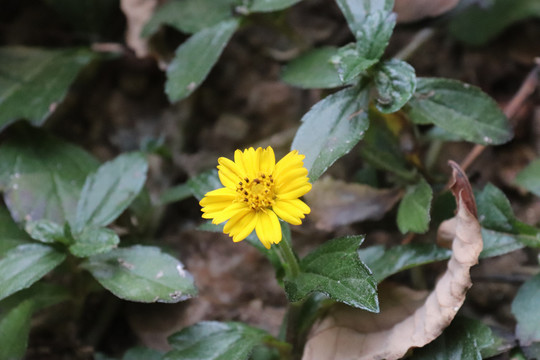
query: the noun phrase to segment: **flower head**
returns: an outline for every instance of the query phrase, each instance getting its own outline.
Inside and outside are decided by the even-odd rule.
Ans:
[[[218,160],[219,178],[224,187],[208,192],[200,202],[204,219],[211,219],[215,225],[227,221],[223,230],[236,242],[242,241],[255,229],[257,235],[262,244],[269,249],[271,245],[279,243],[282,238],[281,228],[278,217],[287,222],[294,225],[299,225],[306,214],[310,214],[310,208],[299,198],[311,190],[311,185],[307,177],[308,171],[303,166],[304,155],[300,155],[296,150],[290,152],[276,164],[274,152],[270,146],[265,149],[260,148],[254,149],[236,150],[233,161],[222,156]]]

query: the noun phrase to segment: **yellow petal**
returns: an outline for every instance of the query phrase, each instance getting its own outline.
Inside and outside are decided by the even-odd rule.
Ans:
[[[229,235],[233,237],[233,242],[238,242],[244,240],[254,229],[256,225],[257,216],[255,211],[250,211],[237,223],[233,226],[231,230]]]
[[[308,214],[310,212],[310,208],[302,201],[298,199],[292,200],[277,200],[272,208],[280,218],[281,218],[285,221],[290,223],[294,225],[301,225],[301,219],[305,218],[304,214]]]
[[[276,214],[273,211],[270,210],[266,211],[261,211],[257,213],[258,218],[255,229],[258,237],[262,244],[268,249],[270,248],[271,244],[276,244],[280,242],[282,238],[281,228]]]
[[[237,195],[236,191],[230,189],[225,187],[226,188],[220,188],[206,193],[204,198],[198,203],[203,206],[216,202],[227,201],[231,202],[236,199]]]
[[[273,150],[272,147],[268,146],[267,148],[262,151],[260,159],[260,171],[265,174],[272,174],[274,170],[275,166],[275,155]]]
[[[292,169],[297,168],[303,167],[303,160],[305,157],[304,155],[300,155],[297,150],[293,150],[280,160],[276,165],[274,173],[274,177],[277,178],[281,176]]]
[[[279,198],[277,199],[290,200],[297,199],[305,194],[311,190],[312,186],[310,183],[308,183],[304,185],[289,192],[285,193],[279,193],[277,197]]]
[[[253,211],[249,208],[245,207],[244,209],[238,210],[238,212],[228,220],[224,227],[224,233],[225,233],[229,234],[236,224],[245,216],[250,212],[252,212]]]
[[[276,193],[281,194],[290,192],[308,185],[310,185],[310,184],[307,177],[302,177],[291,180],[287,183],[281,184],[281,186],[276,186]]]
[[[215,216],[213,216],[214,220],[212,221],[214,224],[218,224],[223,222],[231,218],[240,212],[245,211],[246,208],[247,210],[247,206],[242,203],[233,203],[222,211],[215,213],[210,213]]]

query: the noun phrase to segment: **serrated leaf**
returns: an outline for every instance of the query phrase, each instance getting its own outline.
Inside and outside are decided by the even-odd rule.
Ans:
[[[540,17],[540,3],[536,0],[516,0],[512,1],[504,0],[493,0],[485,3],[472,3],[467,9],[453,17],[450,23],[450,31],[453,36],[462,41],[468,44],[475,45],[481,45],[493,39],[507,27],[512,24],[528,17]]]
[[[112,160],[101,165],[97,171],[87,177],[77,205],[76,219],[73,225],[73,232],[76,233],[82,230],[86,226],[106,226],[116,219],[130,204],[134,200],[141,190],[146,180],[146,174],[148,167],[145,155],[141,153],[135,152],[123,154]]]
[[[202,30],[194,34],[184,43],[180,45],[176,51],[174,59],[167,68],[166,77],[165,91],[170,101],[175,102],[189,96],[204,80],[216,62],[238,26],[238,19],[223,21],[214,26]]]
[[[63,224],[74,217],[78,199],[86,177],[91,172],[97,168],[98,162],[90,155],[79,147],[72,145],[41,130],[24,126],[13,129],[8,138],[0,147],[0,190],[4,190],[4,198],[7,206],[15,222],[32,221],[46,219],[59,224]]]
[[[157,8],[150,19],[145,25],[140,36],[146,37],[154,33],[159,29],[160,25],[169,25],[185,33],[191,34],[213,26],[225,20],[232,18],[234,6],[237,1],[231,0],[179,0],[167,2]]]
[[[373,312],[378,312],[379,308],[377,295],[376,282],[369,269],[360,259],[357,253],[358,248],[364,239],[361,235],[334,239],[322,245],[300,261],[301,273],[294,278],[284,278],[285,290],[290,301],[299,301],[314,292],[320,292],[335,300],[357,308],[364,309]]]
[[[537,274],[529,279],[521,286],[512,303],[512,312],[516,318],[517,322],[516,331],[516,337],[520,340],[520,345],[527,346],[534,342],[540,342],[540,312],[538,311],[540,304],[540,274]]]
[[[404,61],[393,59],[384,62],[377,68],[374,78],[375,86],[378,93],[376,106],[378,110],[384,113],[392,113],[397,111],[403,107],[409,100],[412,96],[416,88],[416,77],[414,68]]]
[[[314,49],[302,54],[298,57],[287,64],[284,68],[281,77],[283,81],[291,85],[303,88],[332,88],[344,85],[339,76],[335,66],[331,62],[332,58],[338,54],[338,48],[334,47],[321,47],[323,48]]]
[[[392,0],[335,0],[346,19],[349,27],[354,35],[357,31],[365,22],[365,19],[368,14],[380,11],[385,12],[389,12],[393,9],[394,1]]]
[[[373,246],[358,250],[358,254],[371,271],[375,280],[379,283],[388,277],[401,271],[422,265],[434,262],[448,259],[451,254],[451,250],[440,247],[434,244],[409,244],[394,246],[386,249],[383,245]]]
[[[241,323],[227,322],[215,322],[205,321],[189,327],[169,337],[169,343],[174,349],[163,356],[163,360],[179,360],[183,359],[200,360],[231,360],[229,359],[242,360],[247,359],[255,346],[262,343],[266,339],[272,337],[264,331]]]
[[[458,135],[464,140],[485,145],[497,145],[509,141],[513,135],[510,125],[506,117],[492,99],[478,88],[455,80],[436,78],[418,78],[416,92],[407,104],[407,111],[412,121],[421,124],[428,124],[433,123],[451,133]]]
[[[417,233],[424,233],[429,229],[430,215],[430,209],[433,193],[431,186],[426,181],[422,179],[419,183],[408,187],[406,192],[398,208],[397,223],[400,230],[403,234],[411,231]]]
[[[248,8],[250,12],[269,12],[281,10],[288,8],[301,1],[302,0],[252,0]]]
[[[5,299],[0,302],[0,359],[22,359],[26,350],[28,337],[30,330],[30,323],[31,317],[34,312],[65,300],[69,297],[65,289],[55,285],[35,283],[31,288],[19,292]]]
[[[86,257],[106,252],[114,248],[119,244],[120,240],[117,234],[112,229],[89,226],[82,229],[79,233],[73,234],[73,243],[69,247],[69,251],[74,255],[78,257]]]
[[[12,294],[33,284],[61,263],[66,258],[65,254],[59,252],[49,246],[42,244],[21,244],[0,256],[0,283],[0,299],[3,299]]]
[[[26,119],[35,125],[41,125],[53,111],[56,104],[62,101],[69,87],[81,69],[93,59],[93,53],[85,49],[49,50],[16,46],[18,47],[0,47],[0,131],[18,119]]]
[[[303,116],[301,124],[291,145],[291,149],[295,149],[305,155],[304,167],[308,169],[310,181],[314,182],[338,159],[350,151],[363,136],[368,126],[367,108],[369,99],[367,88],[348,88],[332,94],[316,104]]]
[[[45,243],[53,243],[57,242],[64,243],[69,243],[69,242],[65,235],[64,231],[64,227],[56,223],[46,219],[39,219],[41,220],[27,222],[25,225],[25,231],[35,240]]]
[[[540,159],[535,159],[537,160],[532,161],[529,165],[517,174],[516,179],[516,183],[521,186],[525,188],[537,196],[540,196]]]
[[[187,183],[193,195],[199,200],[203,198],[207,192],[223,187],[219,178],[217,169],[213,169],[204,172],[196,176],[189,179]]]
[[[117,248],[106,253],[93,256],[82,264],[83,268],[89,270],[99,283],[119,298],[132,301],[145,302],[157,302],[174,303],[185,300],[197,294],[192,275],[183,268],[183,264],[172,256],[162,252],[159,248],[147,246],[134,246],[127,248]]]

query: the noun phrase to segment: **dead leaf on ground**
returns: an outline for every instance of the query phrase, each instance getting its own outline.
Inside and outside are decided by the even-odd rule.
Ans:
[[[446,272],[439,278],[434,290],[430,293],[417,291],[388,284],[380,285],[379,292],[381,311],[378,315],[340,305],[335,306],[328,315],[313,327],[304,352],[303,360],[353,360],[400,359],[412,348],[421,347],[438,337],[451,322],[465,300],[466,291],[472,286],[469,269],[478,262],[478,257],[482,249],[482,240],[479,223],[475,215],[474,199],[469,184],[460,168],[453,162],[453,181],[452,189],[458,204],[458,211],[455,217],[442,223],[439,229],[439,236],[451,236],[453,240],[451,257],[448,263]]]
[[[160,0],[121,0],[121,8],[126,17],[127,23],[125,36],[126,44],[132,49],[133,49],[137,57],[144,57],[148,55],[148,46],[147,39],[141,38],[140,34],[144,26],[152,15],[155,8],[159,1]]]
[[[399,189],[377,189],[366,185],[354,183],[346,183],[339,180],[335,180],[330,177],[326,177],[313,184],[313,188],[305,197],[306,201],[312,210],[310,217],[315,220],[317,228],[323,230],[330,231],[338,226],[352,223],[358,221],[369,219],[378,220],[399,201],[403,194],[403,191]]]
[[[398,22],[404,23],[416,21],[428,17],[433,17],[438,16],[454,8],[458,4],[459,0],[395,0],[394,10],[398,15]]]

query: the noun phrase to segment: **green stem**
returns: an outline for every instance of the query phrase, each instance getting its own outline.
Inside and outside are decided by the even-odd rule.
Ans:
[[[292,248],[290,242],[286,240],[288,239],[284,239],[276,245],[277,246],[281,255],[280,258],[283,263],[282,264],[285,270],[287,277],[291,278],[295,278],[300,272],[300,267],[296,256]]]

